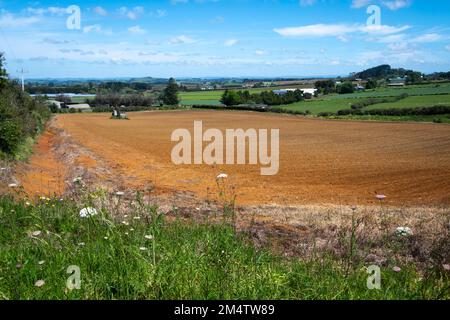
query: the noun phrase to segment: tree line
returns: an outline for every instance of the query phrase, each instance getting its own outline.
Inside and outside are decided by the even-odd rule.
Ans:
[[[251,94],[248,90],[243,91],[225,90],[221,98],[220,102],[227,106],[233,106],[247,104],[264,104],[270,106],[278,105],[291,104],[297,102],[302,101],[306,98],[312,98],[311,94],[304,94],[300,89],[293,91],[289,91],[283,94],[277,94],[272,91],[263,91],[265,92]]]

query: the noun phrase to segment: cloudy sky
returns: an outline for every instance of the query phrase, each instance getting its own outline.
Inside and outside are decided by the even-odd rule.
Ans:
[[[8,73],[16,78],[18,69],[25,68],[28,78],[57,77],[130,77],[151,76],[155,77],[290,76],[343,75],[383,63],[428,72],[450,70],[450,1],[445,0],[187,0],[117,1],[24,1],[0,0],[0,50],[6,53]],[[380,19],[370,19],[367,9],[371,5],[377,5],[381,11]],[[74,11],[68,10],[73,4],[81,10],[79,22]]]

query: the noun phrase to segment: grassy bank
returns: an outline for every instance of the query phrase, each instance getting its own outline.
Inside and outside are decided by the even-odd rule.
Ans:
[[[381,290],[368,290],[366,285],[368,275],[363,265],[354,265],[350,271],[339,262],[322,256],[303,261],[298,259],[289,260],[264,250],[256,250],[245,233],[236,234],[228,223],[197,223],[179,218],[176,213],[170,217],[159,213],[158,208],[138,203],[131,211],[121,212],[121,200],[109,209],[97,207],[97,215],[81,218],[80,212],[81,207],[72,202],[58,199],[42,199],[36,204],[15,201],[8,197],[1,197],[0,205],[0,299],[421,299],[450,298],[448,290],[449,275],[437,270],[430,270],[425,274],[419,274],[412,265],[403,265],[397,273],[390,268],[381,268],[382,274]],[[68,266],[79,266],[81,283],[80,289],[68,290],[65,285],[70,275],[66,273]]]

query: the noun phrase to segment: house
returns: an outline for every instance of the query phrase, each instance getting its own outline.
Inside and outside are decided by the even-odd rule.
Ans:
[[[306,94],[304,93],[310,94],[314,96],[315,94],[318,90],[319,89],[311,88],[307,88],[305,89],[300,89],[304,94]]]
[[[274,93],[278,95],[284,95],[288,93],[288,92],[292,92],[298,90],[296,89],[279,89],[277,90],[273,90],[273,94]]]
[[[317,89],[310,88],[306,89],[288,88],[290,89],[285,89],[273,90],[273,94],[274,93],[278,95],[284,95],[288,93],[289,92],[293,92],[295,91],[300,90],[304,93],[302,94],[309,94],[313,95],[316,93]]]
[[[396,77],[398,78],[394,78],[387,80],[389,81],[388,86],[394,87],[399,86],[405,86],[406,84],[406,78],[404,77]]]
[[[53,100],[48,100],[47,103],[48,106],[56,105],[57,109],[61,109],[64,108],[64,103],[59,101]]]

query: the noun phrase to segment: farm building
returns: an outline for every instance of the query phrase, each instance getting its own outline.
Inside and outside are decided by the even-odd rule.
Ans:
[[[288,92],[292,92],[298,90],[296,89],[279,89],[277,90],[273,90],[273,94],[274,93],[278,95],[284,95],[288,93]]]
[[[389,83],[388,86],[405,86],[406,82],[406,78],[400,77],[395,78],[389,79]]]
[[[307,89],[302,89],[300,90],[304,93],[308,93],[312,95],[314,95],[318,90],[319,89],[309,88]]]
[[[305,95],[305,93],[309,94],[314,95],[317,90],[318,89],[312,89],[314,88],[308,89],[303,89],[292,88],[288,89],[285,89],[273,90],[273,94],[274,93],[278,95],[284,95],[288,93],[289,92],[293,92],[297,90],[301,90]]]
[[[61,101],[52,100],[48,100],[47,103],[48,106],[55,105],[56,105],[57,108],[60,109],[64,107],[64,103],[60,102]]]
[[[87,110],[91,109],[90,105],[85,103],[86,104],[67,104],[66,107],[70,109],[83,110]]]

